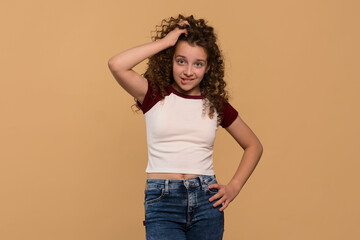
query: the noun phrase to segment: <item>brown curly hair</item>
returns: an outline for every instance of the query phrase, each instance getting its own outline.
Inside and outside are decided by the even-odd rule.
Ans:
[[[208,66],[211,66],[200,83],[200,87],[201,95],[204,97],[203,112],[208,112],[209,117],[212,119],[216,110],[218,117],[218,124],[221,123],[223,117],[222,102],[228,102],[228,94],[225,88],[226,84],[224,80],[224,63],[222,55],[216,41],[216,36],[213,27],[207,25],[207,22],[203,19],[195,19],[193,16],[185,17],[179,14],[177,18],[163,19],[160,25],[157,25],[152,38],[153,41],[164,38],[166,35],[177,27],[183,28],[177,24],[185,20],[189,23],[189,26],[185,25],[188,33],[186,37],[184,33],[179,37],[178,41],[185,41],[191,45],[194,45],[202,47],[206,50]],[[148,79],[150,86],[155,94],[158,90],[162,97],[165,97],[166,87],[174,82],[173,73],[172,74],[173,56],[175,51],[176,45],[156,54],[149,58],[148,67],[143,76]]]

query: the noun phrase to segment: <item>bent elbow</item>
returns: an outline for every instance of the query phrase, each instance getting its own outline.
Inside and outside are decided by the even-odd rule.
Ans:
[[[259,140],[257,146],[258,155],[259,153],[259,158],[262,156],[263,152],[263,146]]]
[[[263,154],[263,146],[260,142],[259,148],[260,156]]]
[[[116,61],[113,57],[109,59],[108,62],[108,66],[110,70],[114,70],[116,65]]]
[[[123,67],[121,63],[119,63],[119,60],[113,57],[108,60],[108,67],[114,76],[117,80],[121,79],[124,72],[126,72],[124,67]]]

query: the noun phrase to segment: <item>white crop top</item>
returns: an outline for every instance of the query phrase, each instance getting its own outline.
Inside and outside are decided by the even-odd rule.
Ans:
[[[187,174],[214,175],[213,166],[213,148],[217,127],[217,116],[216,112],[211,120],[207,113],[203,114],[203,97],[185,95],[176,91],[170,84],[167,88],[165,97],[162,101],[160,94],[156,94],[154,99],[150,84],[142,105],[138,101],[138,105],[143,112],[145,117],[146,125],[148,152],[148,164],[146,170],[147,173],[178,173]],[[224,117],[221,126],[225,128],[229,126],[238,116],[238,112],[228,103],[224,103],[223,106]]]

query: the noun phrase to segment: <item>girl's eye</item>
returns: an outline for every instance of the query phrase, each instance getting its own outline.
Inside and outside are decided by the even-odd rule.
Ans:
[[[181,59],[180,58],[177,62],[182,65],[183,63],[184,65],[185,61]]]
[[[195,66],[198,67],[202,67],[203,65],[203,63],[199,62],[200,63],[195,63]]]

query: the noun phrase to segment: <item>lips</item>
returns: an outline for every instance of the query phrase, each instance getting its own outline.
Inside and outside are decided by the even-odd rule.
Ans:
[[[181,78],[181,82],[184,84],[188,82],[194,80],[191,78]]]

